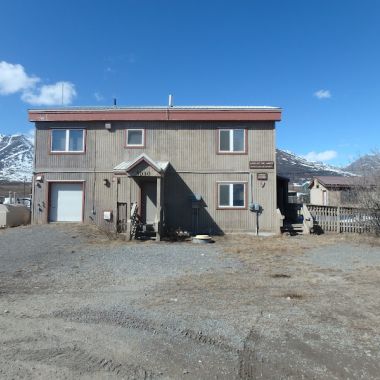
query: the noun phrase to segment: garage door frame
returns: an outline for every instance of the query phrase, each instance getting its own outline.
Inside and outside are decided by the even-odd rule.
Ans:
[[[47,196],[47,200],[46,205],[47,203],[46,223],[57,223],[55,222],[51,222],[50,219],[50,210],[51,194],[52,184],[60,183],[69,184],[71,183],[76,184],[82,184],[82,220],[78,223],[82,223],[84,222],[85,202],[85,180],[47,180],[48,187]],[[65,223],[69,223],[71,222],[67,222]]]

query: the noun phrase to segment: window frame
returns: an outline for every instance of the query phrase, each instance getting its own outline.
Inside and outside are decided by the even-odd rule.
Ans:
[[[217,154],[243,155],[248,153],[248,129],[246,128],[242,128],[238,127],[240,128],[218,128],[217,131]],[[242,130],[243,132],[244,139],[243,146],[243,150],[239,151],[234,151],[230,149],[232,148],[233,150],[233,132],[236,130]],[[221,140],[220,136],[222,131],[229,131],[230,134],[229,139],[230,150],[220,150],[220,146]]]
[[[125,134],[124,138],[125,144],[124,143],[125,148],[138,149],[145,148],[146,146],[146,132],[145,128],[127,128],[129,129],[125,129]],[[142,144],[128,144],[128,135],[129,131],[142,131]]]
[[[247,210],[248,198],[247,190],[247,186],[248,182],[246,181],[219,181],[216,183],[217,203],[217,210]],[[244,205],[242,206],[233,206],[233,185],[235,185],[236,184],[240,184],[244,186],[244,197],[243,195]],[[227,206],[220,205],[220,185],[230,185],[230,189],[229,198],[230,204]],[[232,187],[232,193],[231,190],[231,185]],[[232,204],[231,206],[231,202],[232,200]]]
[[[86,150],[86,138],[87,130],[84,128],[51,128],[50,131],[50,154],[85,154]],[[82,150],[77,150],[71,151],[69,150],[70,138],[70,131],[82,131]],[[64,131],[66,132],[65,137],[65,150],[53,150],[53,132],[56,131]]]

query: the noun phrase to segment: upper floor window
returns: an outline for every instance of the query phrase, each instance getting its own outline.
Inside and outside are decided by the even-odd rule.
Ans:
[[[84,152],[84,140],[85,134],[83,129],[52,129],[51,132],[51,152],[60,153],[79,153]]]
[[[219,140],[218,153],[246,153],[246,129],[219,129],[218,134],[219,132]]]
[[[218,208],[246,208],[246,183],[239,183],[218,183]]]
[[[126,132],[126,147],[144,147],[145,145],[145,130],[143,129],[127,129]]]

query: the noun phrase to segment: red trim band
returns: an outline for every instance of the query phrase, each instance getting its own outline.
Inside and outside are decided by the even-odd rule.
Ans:
[[[28,110],[29,121],[36,122],[65,121],[159,121],[280,121],[282,111],[279,109],[270,110],[250,109],[245,110],[241,109],[235,110],[228,109],[208,110],[177,110],[168,108],[160,110],[138,110],[134,109],[128,110],[124,109],[104,110]]]

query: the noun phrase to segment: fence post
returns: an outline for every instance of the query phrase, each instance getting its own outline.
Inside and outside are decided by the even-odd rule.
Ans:
[[[337,233],[340,233],[341,232],[341,228],[339,227],[341,227],[340,214],[340,206],[338,206],[337,209]]]

